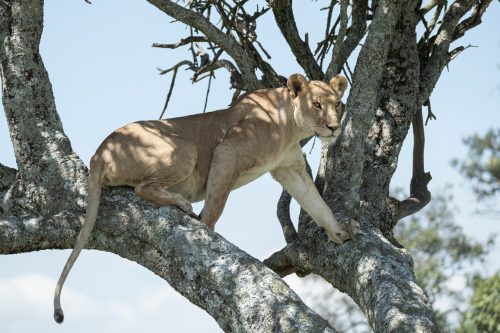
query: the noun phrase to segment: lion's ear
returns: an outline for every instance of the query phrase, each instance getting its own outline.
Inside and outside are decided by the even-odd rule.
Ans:
[[[339,95],[339,97],[342,97],[347,87],[348,83],[347,79],[343,76],[338,74],[339,75],[335,75],[330,81],[330,85]]]
[[[298,95],[303,93],[307,91],[308,87],[308,83],[306,79],[303,75],[297,74],[293,74],[288,78],[287,82],[287,86],[293,98],[297,97]]]

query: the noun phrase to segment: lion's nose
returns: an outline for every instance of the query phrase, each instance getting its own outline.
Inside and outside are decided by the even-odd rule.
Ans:
[[[339,125],[330,125],[326,124],[325,126],[332,131],[332,133],[336,131],[339,127]]]

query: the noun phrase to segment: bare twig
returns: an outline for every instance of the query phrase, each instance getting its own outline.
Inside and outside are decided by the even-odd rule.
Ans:
[[[241,75],[234,65],[229,60],[223,59],[219,59],[221,60],[212,61],[203,67],[198,69],[193,77],[193,82],[196,82],[200,80],[199,77],[200,75],[208,72],[212,72],[218,69],[223,68],[227,70],[230,74],[230,82],[232,87],[236,89],[245,90],[249,90],[242,78]]]
[[[470,44],[467,46],[461,46],[457,47],[448,53],[448,60],[447,64],[456,58],[460,53],[469,48],[474,47],[478,47]]]
[[[209,95],[211,86],[212,79],[214,75],[213,76],[213,72],[212,71],[209,75],[209,81],[207,86],[207,90],[205,100],[203,111],[204,114],[206,111],[208,100]]]
[[[432,112],[430,99],[428,99],[424,104],[424,106],[427,106],[428,110],[428,112],[427,117],[425,122],[425,126],[427,126],[429,120],[435,120],[437,119],[435,115]]]
[[[157,43],[152,44],[152,47],[174,49],[179,47],[182,46],[196,42],[208,42],[207,38],[204,36],[190,36],[180,40],[179,42],[171,44],[167,44]]]
[[[324,39],[322,43],[318,43],[318,46],[315,52],[315,56],[321,48],[321,51],[317,59],[319,59],[320,63],[320,68],[322,68],[324,59],[327,53],[328,46],[327,45],[328,40],[329,42],[331,32],[330,31],[331,22],[332,18],[333,10],[336,4],[337,4],[337,0],[332,0],[329,6],[325,8],[321,8],[323,9],[321,10],[328,9],[327,19],[327,23],[325,29],[325,35]],[[337,20],[338,24],[339,20]]]
[[[169,68],[164,70],[158,68],[160,76],[165,74],[168,73],[173,70],[177,70],[180,67],[186,65],[191,69],[194,69],[195,67],[193,63],[191,61],[187,60],[184,60]]]
[[[270,59],[272,58],[270,54],[269,54],[258,40],[255,40],[255,41],[259,47],[269,60]]]
[[[240,8],[243,13],[243,17],[246,17],[245,12],[242,6],[247,1],[241,1],[238,5],[231,8],[228,16],[222,5],[226,1],[215,1],[214,5],[222,19],[223,24],[229,32],[234,31],[240,40],[242,47],[246,50],[247,54],[251,55],[255,64],[263,72],[262,81],[263,85],[267,87],[274,87],[281,86],[281,80],[279,75],[275,72],[274,68],[264,61],[259,53],[252,43],[255,41],[256,35],[247,33],[249,26],[245,22],[246,19],[243,19],[243,25],[241,26],[241,20],[238,22],[237,13],[237,9]],[[238,67],[242,68],[239,64]],[[254,28],[250,29],[254,31]],[[244,34],[246,29],[246,35]]]
[[[182,66],[187,64],[190,68],[194,68],[194,66],[192,62],[186,60],[180,62],[174,66],[166,70],[160,70],[160,75],[166,74],[167,73],[173,70],[173,74],[171,82],[164,106],[161,113],[158,119],[162,119],[167,108],[172,94],[175,83],[176,78],[178,69]]]

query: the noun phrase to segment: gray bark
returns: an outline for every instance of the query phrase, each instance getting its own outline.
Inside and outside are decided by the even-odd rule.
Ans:
[[[19,1],[3,2],[0,6],[0,58],[2,82],[2,99],[19,171],[16,181],[4,197],[4,208],[13,212],[43,212],[51,215],[65,207],[74,207],[76,201],[81,209],[84,205],[83,196],[85,192],[84,180],[85,168],[81,160],[72,150],[70,142],[64,133],[60,119],[55,108],[52,88],[39,51],[39,44],[43,26],[43,1],[31,1],[24,3]]]
[[[101,203],[98,224],[87,247],[112,252],[140,264],[164,279],[175,289],[195,304],[206,310],[218,323],[223,330],[229,332],[335,332],[326,321],[310,310],[279,276],[265,266],[261,262],[242,251],[219,235],[209,231],[205,225],[182,214],[180,210],[167,208],[156,209],[146,205],[128,189],[110,189],[105,192]],[[0,223],[0,253],[4,254],[58,248],[72,248],[83,217],[66,211],[57,215],[49,217],[20,218],[15,216],[4,216]]]
[[[355,241],[336,247],[317,240],[323,237],[316,226],[305,216],[299,226],[299,240],[288,244],[286,248],[269,258],[267,264],[280,272],[316,273],[340,290],[346,293],[359,305],[375,332],[437,332],[438,328],[434,320],[431,305],[415,279],[412,260],[405,251],[392,246],[382,235],[380,231],[390,179],[396,167],[396,159],[417,107],[415,91],[418,91],[418,55],[416,51],[414,3],[396,5],[381,1],[358,60],[354,74],[353,85],[346,106],[346,116],[343,122],[344,131],[337,144],[324,154],[317,182],[324,190],[323,195],[340,219],[352,214],[363,226],[363,231]]]

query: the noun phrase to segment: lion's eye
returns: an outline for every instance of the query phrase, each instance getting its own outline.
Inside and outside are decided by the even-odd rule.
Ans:
[[[318,102],[313,102],[313,104],[316,108],[321,109],[322,109],[321,104]]]
[[[335,105],[336,108],[340,107],[341,103],[342,102],[337,102]]]

